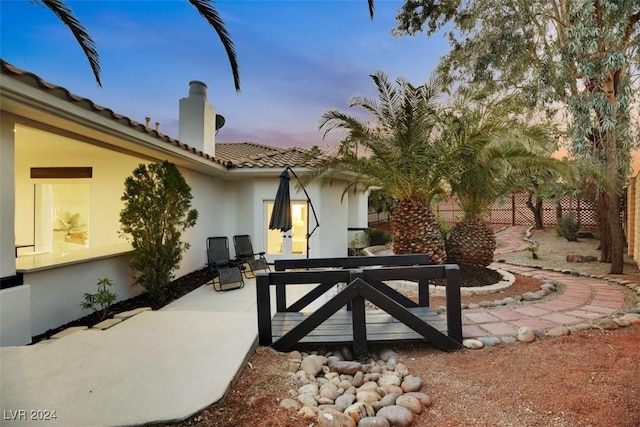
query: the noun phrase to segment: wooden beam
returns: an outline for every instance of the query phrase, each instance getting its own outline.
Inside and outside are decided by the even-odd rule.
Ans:
[[[32,167],[30,170],[30,178],[35,179],[63,179],[88,178],[92,178],[92,167]]]

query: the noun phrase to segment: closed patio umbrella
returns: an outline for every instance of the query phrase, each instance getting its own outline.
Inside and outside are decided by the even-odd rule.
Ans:
[[[272,214],[270,219],[269,228],[271,230],[280,230],[284,232],[291,230],[292,226],[291,204],[289,183],[290,179],[288,172],[288,169],[285,169],[280,176],[280,180],[275,199]]]

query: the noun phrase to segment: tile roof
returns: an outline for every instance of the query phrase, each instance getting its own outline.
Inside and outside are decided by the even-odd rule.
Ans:
[[[33,87],[42,90],[48,94],[67,101],[79,107],[109,119],[157,139],[162,142],[176,146],[229,169],[238,168],[274,168],[290,166],[305,167],[317,163],[317,159],[310,159],[309,150],[296,147],[290,148],[278,148],[249,142],[237,143],[216,143],[216,154],[215,158],[209,155],[145,125],[97,104],[89,99],[74,94],[65,88],[45,81],[35,74],[18,68],[1,59],[0,60],[0,73]]]
[[[318,162],[317,157],[311,157],[311,151],[297,147],[289,148],[282,148],[269,146],[248,142],[243,143],[216,143],[216,158],[232,163],[237,168],[277,168],[289,166],[307,167],[311,167]]]

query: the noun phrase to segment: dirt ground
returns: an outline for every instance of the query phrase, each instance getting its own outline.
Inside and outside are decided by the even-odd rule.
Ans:
[[[636,325],[612,331],[592,330],[577,331],[568,336],[556,338],[545,337],[530,343],[504,344],[479,350],[460,350],[448,353],[425,346],[393,347],[412,374],[423,378],[422,390],[431,397],[434,404],[414,419],[413,426],[455,427],[460,426],[575,427],[640,427],[640,326]],[[225,427],[233,426],[304,427],[317,426],[317,420],[298,419],[295,411],[279,408],[279,402],[288,396],[288,389],[297,389],[298,385],[289,383],[287,373],[288,355],[259,347],[224,400],[175,425],[182,426]],[[564,265],[565,251],[583,254],[593,252],[594,240],[565,244],[550,232],[533,233],[539,239],[542,261],[528,261],[532,264],[548,263],[549,269]],[[491,299],[517,295],[530,290],[538,290],[539,280],[517,276],[514,284]],[[531,254],[526,251],[500,257],[516,262],[526,263]],[[586,265],[570,265],[575,271],[585,267],[605,273],[606,265],[597,263]],[[638,280],[638,268],[632,263],[625,267],[625,277]],[[480,302],[488,296],[462,296],[463,303]],[[444,299],[431,296],[431,306],[443,305]]]
[[[447,353],[426,347],[395,347],[411,374],[423,377],[423,391],[433,399],[433,405],[414,419],[414,426],[443,426],[594,427],[640,427],[640,325],[613,331],[588,330],[576,332],[566,337],[540,339],[528,344],[503,345],[476,350],[463,350]],[[269,348],[259,348],[223,402],[210,407],[178,425],[220,427],[238,426],[291,427],[308,427],[318,425],[315,421],[296,418],[296,411],[278,407],[279,400],[288,397],[287,390],[298,387],[288,382],[285,372],[288,361],[287,354],[275,352]]]

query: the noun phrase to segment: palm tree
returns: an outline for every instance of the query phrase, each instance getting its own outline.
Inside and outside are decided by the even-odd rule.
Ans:
[[[447,239],[447,251],[449,261],[480,268],[485,267],[492,262],[496,244],[495,234],[491,226],[483,219],[483,215],[494,201],[512,191],[540,171],[559,170],[562,166],[561,162],[550,157],[556,146],[552,127],[542,124],[527,124],[521,117],[522,108],[515,97],[508,96],[498,100],[493,99],[483,92],[462,95],[442,117],[446,124],[443,136],[448,142],[456,146],[460,156],[455,170],[447,178],[452,194],[456,195],[465,217],[453,227]]]
[[[84,27],[64,0],[31,0],[32,2],[42,4],[52,11],[71,31],[82,49],[89,62],[95,77],[97,84],[101,87],[99,55],[95,43]],[[226,51],[234,79],[234,83],[236,91],[240,91],[240,84],[239,69],[234,45],[231,39],[223,21],[216,10],[213,6],[211,0],[188,0],[191,5],[193,5],[203,18],[211,25],[218,35]],[[370,13],[373,13],[372,5],[370,5]]]
[[[390,83],[386,75],[380,71],[371,76],[378,92],[377,99],[358,97],[351,99],[350,107],[359,107],[374,117],[371,123],[335,110],[326,111],[322,117],[320,128],[326,135],[335,130],[346,130],[348,135],[337,154],[329,156],[306,178],[310,180],[321,177],[334,177],[340,173],[349,172],[356,175],[345,187],[345,192],[354,189],[379,188],[387,197],[395,199],[398,203],[392,214],[391,221],[394,252],[399,254],[410,253],[427,253],[434,264],[446,262],[445,241],[430,206],[433,197],[443,190],[443,177],[456,157],[442,141],[439,135],[437,98],[445,92],[447,82],[433,78],[421,86],[415,87],[402,78],[397,78],[395,84]]]

